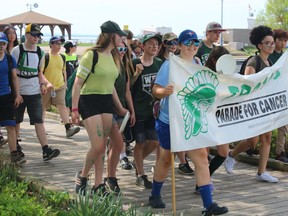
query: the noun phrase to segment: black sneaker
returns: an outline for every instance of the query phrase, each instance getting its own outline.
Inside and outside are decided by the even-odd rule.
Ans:
[[[224,206],[222,207],[220,207],[216,204],[218,203],[212,203],[206,210],[202,211],[202,216],[206,216],[219,215],[226,214],[228,212],[228,208]]]
[[[285,163],[288,163],[288,159],[285,153],[283,152],[280,153],[282,154],[276,155],[275,160],[277,160],[281,161]]]
[[[91,189],[91,194],[92,196],[97,195],[101,197],[105,197],[109,195],[109,193],[106,188],[105,184],[99,184],[96,188],[95,184]]]
[[[12,151],[10,154],[11,163],[18,165],[20,165],[26,163],[26,161],[24,157],[22,157],[22,154],[20,152],[16,151]]]
[[[25,156],[25,155],[22,150],[23,149],[19,144],[17,139],[17,143],[16,146],[17,152],[18,152],[22,155],[20,156],[24,158]]]
[[[259,155],[259,150],[255,148],[251,148],[247,150],[246,149],[246,154],[250,156],[257,155]]]
[[[153,208],[158,208],[156,209],[161,208],[165,208],[166,206],[166,204],[162,201],[161,196],[149,196],[149,206],[151,206]]]
[[[146,189],[151,189],[152,187],[152,182],[148,180],[147,175],[143,175],[139,177],[136,179],[136,185],[143,187]]]
[[[51,160],[51,159],[56,157],[60,155],[60,150],[58,149],[52,149],[51,147],[47,147],[49,148],[45,151],[43,151],[43,159],[44,161],[48,161]]]
[[[76,173],[75,180],[75,190],[76,194],[81,193],[79,194],[84,195],[86,194],[86,190],[88,178],[82,177],[80,175],[81,171],[80,171]]]
[[[0,139],[0,147],[8,143],[8,139],[5,139],[1,134]]]
[[[189,165],[190,164],[186,163],[184,164],[179,164],[178,169],[177,171],[181,174],[186,175],[194,175],[194,171],[193,170]]]
[[[121,190],[120,189],[120,188],[118,184],[117,178],[113,177],[107,177],[109,178],[105,178],[104,181],[105,184],[109,189],[110,190],[116,194],[117,195],[119,194]]]
[[[130,163],[128,158],[127,157],[123,157],[120,161],[120,165],[122,169],[127,170],[131,170],[133,167],[131,163]]]

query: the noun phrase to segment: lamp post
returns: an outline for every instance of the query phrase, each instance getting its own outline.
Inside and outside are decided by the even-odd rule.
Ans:
[[[221,25],[223,29],[223,1],[225,0],[221,0]],[[220,37],[220,45],[223,46],[223,37],[221,32]]]

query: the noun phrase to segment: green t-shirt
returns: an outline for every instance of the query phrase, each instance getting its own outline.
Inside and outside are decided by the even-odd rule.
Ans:
[[[203,41],[201,41],[197,52],[196,55],[201,61],[202,65],[205,65],[209,55],[213,48],[210,48],[205,45]],[[214,45],[213,46],[214,48]]]
[[[278,53],[274,51],[273,53],[269,55],[269,59],[271,60],[274,65],[281,56],[282,56],[283,52]]]
[[[132,92],[131,90],[133,101],[136,117],[137,120],[145,120],[150,118],[153,117],[153,105],[152,100],[153,98],[151,88],[151,83],[155,78],[162,64],[162,60],[156,57],[154,57],[153,64],[147,67],[144,66],[144,69],[137,79],[132,87]],[[133,65],[135,70],[137,64],[141,63],[140,59],[138,58],[132,60]]]
[[[121,103],[124,108],[127,108],[126,99],[126,90],[127,78],[127,74],[124,66],[122,64],[121,68],[121,72],[115,82],[115,88],[117,92],[119,99]]]
[[[102,53],[98,52],[98,61],[94,69],[94,73],[90,72],[92,67],[93,57],[93,53],[90,49],[90,51],[86,52],[82,58],[79,66],[77,70],[77,76],[82,78],[82,79],[86,80],[81,90],[81,95],[100,94],[102,95],[107,94],[112,94],[114,86],[115,81],[119,74],[118,69],[111,54],[108,56],[102,54]],[[89,74],[88,80],[86,79]]]

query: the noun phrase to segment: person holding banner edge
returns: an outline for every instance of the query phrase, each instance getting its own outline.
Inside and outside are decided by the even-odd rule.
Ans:
[[[155,97],[163,100],[163,104],[160,110],[159,118],[156,121],[155,127],[157,132],[160,145],[160,154],[156,163],[151,194],[149,198],[149,205],[153,208],[165,208],[166,206],[161,197],[161,191],[163,184],[171,166],[171,159],[170,155],[171,153],[169,119],[169,114],[168,105],[169,95],[173,94],[173,85],[169,84],[169,61],[165,61],[158,72],[152,91]],[[201,148],[186,152],[194,164],[195,168],[196,180],[202,199],[205,210],[201,211],[203,215],[214,215],[212,214],[220,215],[228,212],[228,208],[224,206],[220,207],[214,202],[213,202],[210,184],[210,178],[208,164],[208,160],[206,148]],[[181,58],[187,61],[197,63],[197,61],[194,57],[198,49],[199,41],[196,33],[191,30],[185,30],[180,33],[178,40],[178,48],[180,51],[180,58]]]
[[[278,179],[272,176],[267,172],[265,171],[269,156],[271,142],[272,130],[254,137],[250,137],[240,142],[233,150],[229,152],[224,164],[226,170],[228,174],[233,174],[233,169],[236,162],[235,158],[239,153],[244,152],[249,149],[255,146],[258,143],[259,139],[261,144],[260,146],[258,171],[256,175],[256,181],[266,182],[273,183],[277,183]],[[247,63],[244,74],[247,75],[254,74],[262,70],[266,67],[272,66],[268,58],[271,53],[273,53],[275,46],[272,29],[269,27],[260,25],[252,29],[250,36],[250,40],[253,45],[255,45],[259,52],[259,55],[252,57]],[[256,72],[256,66],[258,57],[260,57],[260,70]]]

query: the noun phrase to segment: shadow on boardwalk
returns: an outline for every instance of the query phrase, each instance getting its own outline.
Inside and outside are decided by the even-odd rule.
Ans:
[[[44,182],[45,187],[68,191],[73,194],[74,181],[75,173],[82,168],[82,163],[89,145],[87,134],[84,128],[76,135],[72,138],[66,139],[64,126],[57,120],[47,119],[45,124],[48,135],[48,141],[50,145],[61,150],[60,156],[48,162],[43,162],[42,155],[42,151],[37,139],[33,126],[29,126],[27,116],[21,126],[21,134],[23,150],[26,156],[27,162],[23,167],[22,174],[32,179],[37,179]],[[255,177],[257,171],[257,167],[239,162],[235,165],[235,175],[227,175],[223,166],[213,175],[213,180],[215,188],[214,196],[214,200],[221,205],[225,205],[230,209],[228,215],[268,215],[287,215],[288,207],[287,203],[288,191],[288,181],[286,172],[274,171],[269,170],[273,175],[279,178],[279,183],[275,184],[256,182]],[[200,215],[202,208],[202,202],[199,195],[194,194],[195,182],[195,177],[179,175],[176,171],[176,205],[177,215]],[[132,203],[138,206],[147,206],[150,190],[143,189],[135,185],[135,174],[134,170],[128,171],[122,170],[118,167],[117,174],[119,185],[124,195],[125,203]],[[172,215],[171,173],[169,174],[163,188],[162,198],[166,203],[166,209],[162,210],[152,210],[157,215]],[[145,168],[149,179],[152,179],[152,174],[150,170],[154,163],[155,155],[151,155],[145,162]],[[175,168],[179,167],[177,158],[175,161]],[[8,152],[7,145],[3,149]]]

